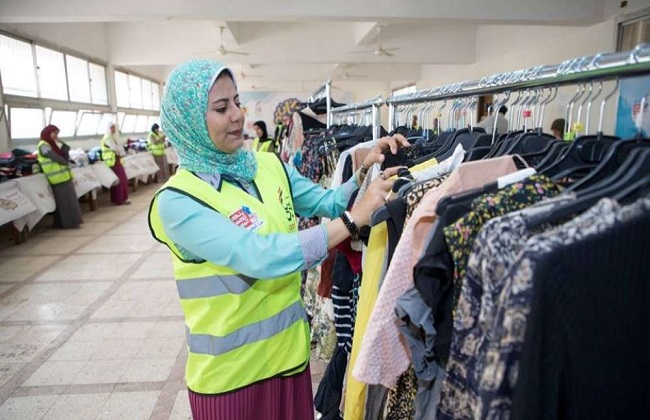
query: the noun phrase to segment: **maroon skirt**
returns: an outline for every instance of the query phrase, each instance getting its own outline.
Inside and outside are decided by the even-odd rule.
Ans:
[[[256,420],[260,419],[271,420],[314,420],[314,414],[311,377],[309,365],[302,373],[289,377],[274,378],[249,386],[237,391],[221,395],[204,395],[195,393],[189,390],[189,398],[192,414],[194,420]]]
[[[119,183],[110,189],[111,198],[111,202],[118,205],[124,204],[128,199],[129,188],[128,181],[125,170],[121,162],[121,158],[118,156],[116,156],[116,161],[113,167],[111,168],[119,180]]]

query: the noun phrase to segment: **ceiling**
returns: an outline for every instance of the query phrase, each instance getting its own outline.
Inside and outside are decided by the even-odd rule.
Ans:
[[[477,29],[480,25],[563,25],[586,26],[606,19],[606,0],[375,0],[371,2],[356,0],[292,0],[278,1],[256,0],[217,1],[213,0],[48,0],[1,0],[0,5],[0,24],[20,33],[36,34],[53,42],[163,80],[175,64],[188,59],[199,57],[218,59],[244,74],[239,83],[244,90],[310,91],[331,77],[338,86],[385,83],[393,86],[418,81],[422,64],[469,64],[475,61]],[[218,55],[220,26],[225,27],[223,42],[228,50],[246,52],[250,55]],[[392,57],[372,54],[378,45],[378,31],[380,27],[383,48],[398,48]]]

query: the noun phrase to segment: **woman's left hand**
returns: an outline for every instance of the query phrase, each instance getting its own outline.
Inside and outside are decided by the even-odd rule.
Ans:
[[[371,150],[364,160],[363,165],[365,168],[369,168],[376,163],[382,163],[385,159],[384,153],[389,149],[393,155],[397,154],[399,147],[410,147],[410,145],[405,137],[399,133],[395,135],[381,138],[375,146]]]

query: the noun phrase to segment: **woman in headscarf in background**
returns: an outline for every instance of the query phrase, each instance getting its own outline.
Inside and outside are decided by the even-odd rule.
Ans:
[[[101,140],[102,155],[102,159],[110,169],[111,168],[119,180],[118,184],[111,187],[111,203],[118,205],[125,205],[132,204],[128,200],[128,179],[124,168],[121,161],[125,154],[124,147],[119,143],[118,138],[117,129],[115,123],[110,122],[108,126],[108,131]]]
[[[69,155],[69,146],[58,139],[59,129],[53,125],[49,125],[42,130],[37,150],[38,160],[42,170],[51,186],[53,190],[56,206],[53,226],[60,229],[79,228],[83,222],[80,207],[72,178],[72,173],[69,167],[70,162]],[[61,147],[57,144],[57,140],[61,143]]]
[[[252,149],[255,151],[272,152],[276,152],[276,144],[273,138],[270,138],[268,134],[267,129],[265,122],[260,120],[261,121],[256,121],[253,125],[256,135],[256,137],[253,142]]]
[[[169,169],[165,153],[165,142],[166,136],[160,129],[160,127],[156,122],[152,127],[147,139],[148,149],[152,154],[156,163],[160,169],[155,175],[155,182],[165,182],[169,177]]]
[[[325,190],[285,164],[274,154],[248,151],[243,148],[244,117],[233,72],[222,64],[206,60],[194,60],[177,66],[169,76],[161,103],[161,124],[179,155],[179,171],[154,195],[149,212],[149,225],[153,236],[169,248],[173,259],[174,274],[185,319],[188,354],[185,373],[193,419],[198,420],[306,420],[314,417],[310,368],[310,329],[301,294],[301,271],[318,265],[326,258],[330,249],[358,232],[359,227],[367,225],[374,210],[385,204],[385,198],[393,183],[389,177],[397,172],[396,168],[388,169],[372,182],[357,207],[345,212],[349,199],[362,183],[370,166],[384,160],[383,152],[389,148],[394,155],[399,145],[409,145],[404,137],[381,138],[363,162],[363,169],[335,190]],[[326,216],[334,220],[299,232],[295,213],[305,216]]]

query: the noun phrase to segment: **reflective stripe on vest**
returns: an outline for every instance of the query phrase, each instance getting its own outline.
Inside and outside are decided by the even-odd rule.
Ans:
[[[222,337],[202,334],[191,334],[186,326],[186,334],[189,351],[193,353],[217,356],[252,343],[260,341],[271,337],[281,332],[297,322],[302,320],[309,321],[300,301],[296,301],[295,303],[273,316],[254,324],[250,324]]]
[[[37,147],[37,159],[42,171],[50,184],[55,185],[66,182],[72,179],[72,173],[68,165],[61,164],[42,154],[41,149],[42,146],[49,146],[47,142],[43,141],[40,141]]]
[[[194,299],[210,297],[222,295],[230,293],[237,294],[241,294],[250,289],[257,279],[241,275],[233,275],[229,276],[212,276],[201,278],[181,280],[176,281],[180,299]]]
[[[309,362],[310,344],[309,322],[300,296],[301,277],[299,272],[272,279],[254,279],[225,266],[219,266],[207,261],[196,261],[196,256],[188,255],[167,236],[158,211],[158,194],[166,189],[182,194],[237,223],[241,223],[259,235],[298,232],[291,194],[291,187],[284,166],[276,155],[269,153],[256,153],[258,171],[253,183],[259,192],[260,199],[253,197],[235,185],[225,181],[218,186],[212,186],[195,175],[182,168],[161,188],[152,201],[149,213],[149,223],[153,236],[172,250],[174,273],[187,328],[188,356],[186,368],[186,380],[189,390],[204,394],[220,394],[233,391],[269,378],[302,372]],[[238,246],[225,242],[223,246]]]

